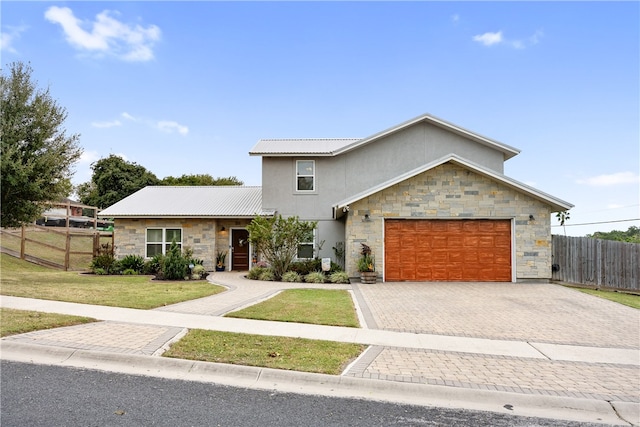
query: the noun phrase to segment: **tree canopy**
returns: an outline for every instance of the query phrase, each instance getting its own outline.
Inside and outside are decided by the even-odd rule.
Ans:
[[[91,181],[86,183],[80,184],[77,189],[78,196],[83,204],[105,208],[119,201],[145,187],[151,185],[160,185],[161,181],[152,173],[144,167],[133,162],[128,162],[121,157],[113,154],[94,162],[91,166],[93,172]]]
[[[243,181],[239,180],[235,176],[215,178],[208,174],[184,174],[179,177],[167,176],[161,180],[162,185],[179,186],[205,186],[228,185],[243,185]]]
[[[640,243],[640,228],[635,226],[631,226],[627,231],[621,231],[615,230],[608,232],[596,232],[591,235],[586,236],[599,239],[610,240],[632,243]]]
[[[67,135],[63,124],[67,117],[66,109],[59,105],[51,96],[49,89],[39,89],[32,79],[32,67],[27,64],[17,62],[9,65],[9,71],[7,75],[3,72],[0,81],[1,104],[2,108],[0,115],[1,213],[0,220],[2,227],[16,227],[22,224],[31,222],[38,218],[47,207],[49,202],[62,199],[70,194],[72,189],[70,180],[72,173],[72,165],[80,158],[82,151],[78,144],[79,134]]]

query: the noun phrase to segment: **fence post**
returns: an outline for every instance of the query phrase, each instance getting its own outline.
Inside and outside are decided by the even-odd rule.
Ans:
[[[26,235],[26,231],[24,223],[21,228],[21,238],[20,255],[20,259],[25,259],[25,255]]]
[[[64,266],[64,270],[68,272],[70,261],[71,239],[70,231],[69,227],[67,227],[66,234],[65,256]]]

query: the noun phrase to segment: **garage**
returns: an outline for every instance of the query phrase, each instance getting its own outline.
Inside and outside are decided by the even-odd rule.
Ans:
[[[387,219],[384,223],[385,236],[384,241],[385,281],[478,281],[507,282],[512,281],[511,240],[511,220],[465,219],[458,220],[454,219],[419,220],[411,219]]]

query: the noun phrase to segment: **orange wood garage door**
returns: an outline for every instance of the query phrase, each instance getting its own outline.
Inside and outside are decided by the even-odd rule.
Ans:
[[[385,281],[511,281],[511,222],[507,220],[468,220],[385,220]]]

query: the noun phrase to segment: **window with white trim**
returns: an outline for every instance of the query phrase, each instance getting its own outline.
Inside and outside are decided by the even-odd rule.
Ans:
[[[315,228],[303,239],[303,242],[300,242],[298,246],[297,255],[297,259],[310,259],[314,257],[315,237]]]
[[[296,191],[303,192],[308,192],[315,191],[315,160],[296,160]]]
[[[179,247],[182,248],[182,229],[178,228],[148,228],[146,231],[146,257],[149,258],[159,254],[165,255],[168,251],[171,245],[174,240]]]

